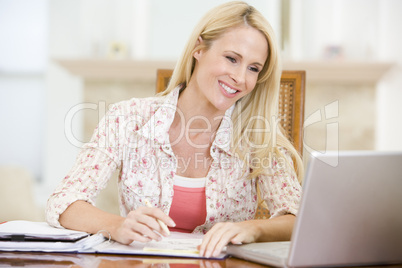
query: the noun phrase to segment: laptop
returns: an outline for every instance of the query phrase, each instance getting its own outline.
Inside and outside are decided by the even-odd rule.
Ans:
[[[324,267],[376,265],[402,263],[402,152],[379,152],[367,151],[359,152],[351,151],[349,152],[333,152],[322,154],[314,154],[310,159],[303,184],[303,192],[300,207],[293,231],[291,241],[279,242],[256,243],[239,245],[229,245],[226,252],[233,256],[260,263],[278,267],[312,267],[317,266]]]

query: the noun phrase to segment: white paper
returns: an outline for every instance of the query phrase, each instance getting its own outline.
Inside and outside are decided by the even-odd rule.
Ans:
[[[0,224],[0,238],[10,238],[11,235],[23,235],[28,238],[48,239],[61,240],[75,240],[89,235],[87,234],[89,233],[77,231],[65,229],[55,228],[50,226],[45,222],[39,222],[25,221],[19,220],[17,221],[11,221]]]
[[[199,255],[197,246],[201,244],[203,235],[187,233],[171,232],[170,237],[164,237],[162,241],[153,241],[146,243],[134,242],[129,245],[121,244],[117,242],[105,242],[94,247],[95,251],[98,253],[123,254],[142,255],[172,256],[179,257],[204,258]],[[224,258],[227,254],[223,253],[216,258],[219,259]]]
[[[82,252],[86,250],[91,249],[96,245],[102,243],[106,239],[100,234],[96,234],[82,239],[76,242],[38,242],[32,241],[24,242],[0,241],[0,251],[19,251],[42,252]]]

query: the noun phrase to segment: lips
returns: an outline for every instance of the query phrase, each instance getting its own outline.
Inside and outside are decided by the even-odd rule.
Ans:
[[[220,85],[225,91],[226,92],[229,94],[234,94],[238,92],[239,91],[221,82],[219,82]]]

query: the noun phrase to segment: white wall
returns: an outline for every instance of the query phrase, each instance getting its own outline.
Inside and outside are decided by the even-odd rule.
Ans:
[[[15,165],[23,168],[39,181],[43,175],[42,164],[43,160],[42,156],[44,143],[44,126],[45,82],[45,75],[47,51],[47,0],[30,1],[22,0],[0,0],[0,115],[1,121],[0,144],[0,165]]]
[[[402,107],[401,103],[402,97],[402,20],[400,13],[402,9],[402,1],[396,0],[387,0],[382,2],[379,10],[380,18],[380,35],[378,36],[379,44],[379,60],[395,62],[395,66],[382,80],[378,87],[377,94],[377,109],[378,113],[377,122],[377,148],[380,150],[402,150]]]
[[[43,158],[42,158],[45,141],[43,137],[45,124],[43,118],[45,114],[44,108],[45,102],[45,80],[43,75],[32,74],[32,75],[21,74],[3,75],[0,75],[0,115],[1,121],[0,144],[0,165],[11,165],[25,168],[32,176],[38,180],[42,179],[43,174],[42,170]]]
[[[33,1],[19,0],[0,0],[0,72],[5,73],[33,73],[38,74],[44,72],[46,64],[47,44],[47,0],[37,0]]]
[[[47,84],[46,91],[46,125],[45,132],[46,142],[44,156],[44,179],[38,190],[38,195],[43,206],[57,184],[67,173],[72,166],[74,162],[78,149],[67,140],[64,131],[64,124],[65,116],[72,107],[82,101],[82,83],[80,79],[71,75],[54,61],[59,58],[76,58],[84,56],[81,31],[82,27],[81,20],[83,15],[81,8],[82,1],[78,0],[58,0],[54,1],[48,1],[49,7],[49,61],[46,80]],[[82,119],[78,116],[74,118],[74,133],[79,140],[82,136]]]
[[[151,2],[150,10],[152,18],[150,28],[150,58],[157,59],[163,59],[176,60],[179,56],[192,30],[204,14],[210,9],[218,5],[229,1],[227,0],[200,0],[196,1],[178,0],[155,0]],[[259,10],[269,21],[274,29],[276,34],[280,36],[280,1],[276,0],[248,0],[247,2]]]
[[[171,60],[177,59],[193,28],[204,13],[211,8],[230,0],[200,0],[196,1],[180,0],[121,0],[117,1],[107,0],[83,0],[78,4],[77,9],[81,9],[80,27],[77,29],[82,51],[86,56],[95,57],[108,57],[110,44],[114,42],[123,44],[127,51],[127,57],[144,59]],[[280,0],[248,0],[247,2],[253,5],[258,9],[268,18],[278,35],[280,34]]]
[[[326,48],[335,47],[339,47],[342,52],[335,58],[342,58],[350,60],[374,60],[377,56],[378,45],[379,3],[384,1],[374,0],[336,0],[332,1],[312,0],[293,0],[292,5],[298,6],[292,17],[300,16],[299,20],[293,24],[301,35],[300,39],[290,43],[294,50],[299,51],[298,59],[303,60],[319,60],[331,58],[326,51]]]

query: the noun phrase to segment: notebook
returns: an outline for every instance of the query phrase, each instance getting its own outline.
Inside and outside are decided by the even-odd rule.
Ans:
[[[310,158],[303,185],[303,194],[291,241],[279,242],[258,243],[228,246],[227,253],[234,256],[256,262],[279,267],[311,267],[318,266],[323,267],[391,264],[402,263],[402,152],[374,152],[370,151],[358,152],[333,152],[322,154],[315,154]]]

